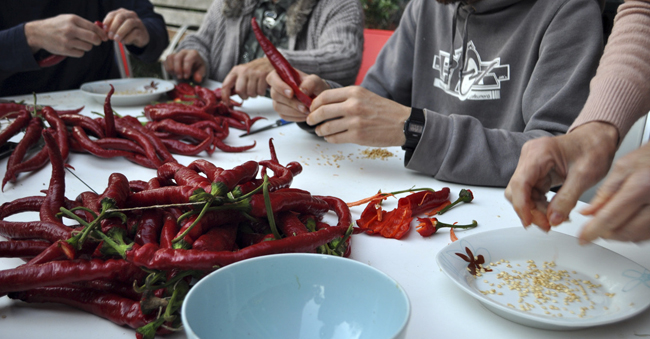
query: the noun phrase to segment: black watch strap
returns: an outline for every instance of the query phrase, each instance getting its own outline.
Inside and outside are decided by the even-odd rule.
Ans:
[[[404,127],[404,132],[406,140],[405,144],[401,148],[405,150],[405,156],[404,160],[405,166],[409,162],[411,157],[421,138],[425,123],[425,117],[423,109],[413,107],[411,109],[411,113],[409,117],[405,122]]]

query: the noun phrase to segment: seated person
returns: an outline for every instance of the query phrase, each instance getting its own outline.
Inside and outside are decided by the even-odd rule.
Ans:
[[[179,79],[190,79],[198,83],[208,78],[221,82],[224,97],[236,93],[243,99],[265,94],[268,87],[265,78],[273,69],[256,40],[250,24],[252,17],[256,17],[264,33],[295,68],[333,80],[345,85],[353,85],[361,63],[363,44],[363,13],[359,0],[215,0],[208,11],[198,32],[185,38],[179,45],[175,54],[169,55],[165,62],[166,71]]]
[[[402,146],[406,152],[404,158],[407,168],[431,175],[440,180],[466,184],[505,187],[515,170],[522,145],[529,139],[564,134],[582,108],[589,93],[589,82],[595,73],[603,46],[603,30],[598,0],[546,0],[532,1],[510,0],[435,0],[412,0],[407,6],[398,27],[379,54],[375,64],[370,68],[360,87],[343,87],[317,76],[302,74],[301,88],[308,95],[318,95],[309,108],[294,98],[290,87],[274,72],[267,77],[276,111],[286,120],[305,121],[310,125],[319,125],[315,133],[332,143],[353,143],[369,146]]]
[[[115,60],[114,45],[111,40],[121,41],[134,56],[146,62],[155,62],[169,43],[165,23],[162,17],[154,12],[151,3],[146,0],[126,1],[122,0],[108,1],[96,1],[74,0],[57,2],[37,0],[20,1],[16,0],[3,1],[3,10],[0,14],[0,68],[0,96],[46,92],[79,88],[85,82],[121,77]],[[58,64],[48,67],[40,67],[38,61],[54,54],[67,57]],[[103,22],[104,29],[94,24],[95,20]]]

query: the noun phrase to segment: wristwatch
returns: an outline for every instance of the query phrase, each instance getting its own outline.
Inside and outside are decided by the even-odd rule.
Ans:
[[[404,160],[405,166],[409,162],[411,157],[421,138],[425,123],[425,117],[423,109],[413,107],[411,109],[411,113],[409,117],[404,124],[404,132],[406,139],[406,141],[402,148],[405,152],[405,156]]]

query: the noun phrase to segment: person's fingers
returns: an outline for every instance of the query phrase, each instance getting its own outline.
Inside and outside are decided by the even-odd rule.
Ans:
[[[634,215],[631,219],[624,222],[622,227],[618,228],[606,238],[612,240],[638,242],[650,239],[650,206],[646,204],[647,205],[642,206],[638,213]]]
[[[639,178],[633,175],[628,178],[617,192],[613,194],[606,204],[601,207],[595,214],[593,218],[583,227],[579,238],[582,243],[588,243],[600,237],[606,238],[611,236],[617,229],[623,226],[626,221],[631,219],[636,214],[646,205],[646,200],[645,196],[650,188],[650,183],[639,180],[633,180]]]
[[[271,93],[271,97],[273,100],[273,106],[275,111],[279,113],[282,118],[289,121],[293,121],[300,122],[305,121],[306,115],[296,109],[295,104],[296,100],[288,98],[285,93],[281,93],[277,91],[277,87],[271,87],[270,91]]]
[[[605,205],[620,189],[629,175],[632,168],[628,168],[627,165],[620,162],[618,162],[613,166],[612,170],[605,180],[599,187],[594,198],[590,201],[589,205],[581,210],[580,213],[584,215],[592,215]]]
[[[181,67],[181,74],[183,74],[183,79],[187,79],[191,77],[192,76],[196,61],[197,61],[192,54],[188,53],[186,53]]]
[[[235,82],[235,92],[239,95],[242,100],[244,100],[248,99],[249,95],[248,94],[248,90],[247,86],[248,82],[246,76],[243,74],[239,74]]]
[[[259,96],[264,96],[268,87],[265,77],[258,77],[257,80],[257,90],[256,94]]]
[[[580,162],[573,165],[569,170],[562,186],[557,193],[552,199],[549,206],[548,217],[549,221],[552,226],[556,226],[567,220],[571,211],[576,205],[581,195],[599,180],[593,176],[591,168],[595,165],[587,162]]]
[[[195,72],[193,77],[195,82],[198,83],[202,83],[203,80],[207,73],[207,71],[205,63],[201,62],[199,62],[199,64]]]

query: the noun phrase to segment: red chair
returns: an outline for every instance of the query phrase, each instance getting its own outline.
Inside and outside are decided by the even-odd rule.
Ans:
[[[368,29],[364,29],[364,48],[362,58],[362,62],[354,85],[360,85],[369,68],[373,65],[379,52],[393,32],[393,31],[388,30]]]

